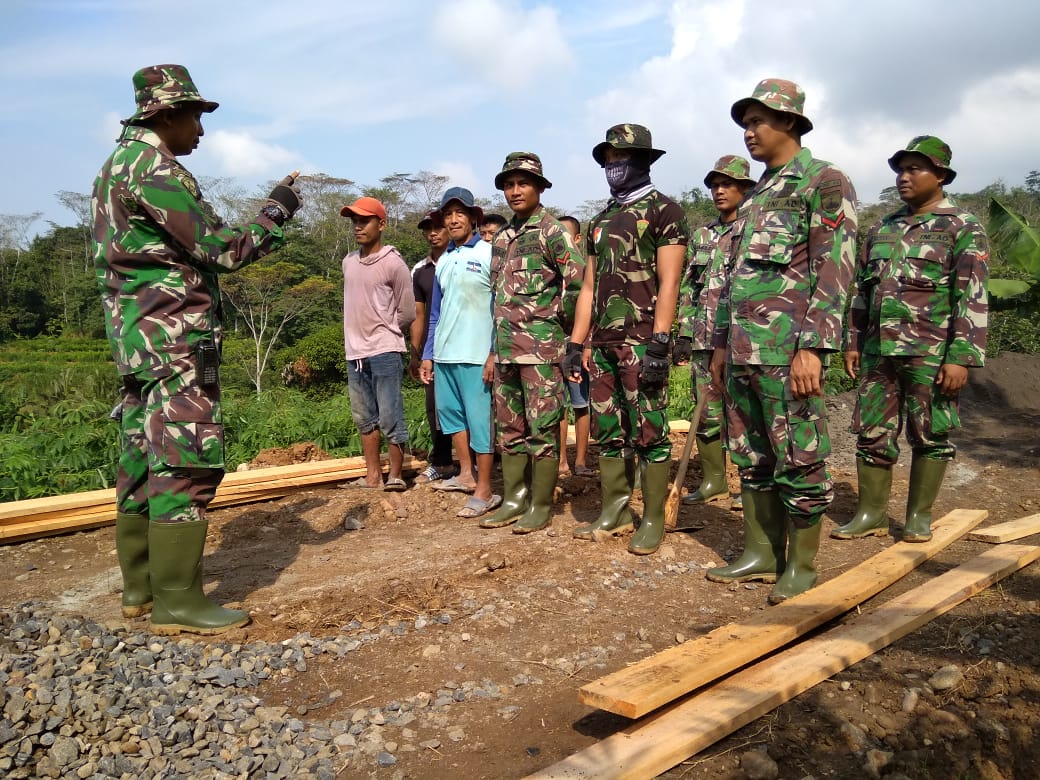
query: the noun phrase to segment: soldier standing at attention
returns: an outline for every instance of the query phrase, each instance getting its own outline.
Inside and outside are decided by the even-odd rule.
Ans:
[[[117,478],[116,548],[123,579],[123,615],[136,618],[151,609],[151,630],[163,636],[182,632],[217,634],[248,623],[248,612],[222,608],[203,595],[201,564],[207,530],[206,509],[224,475],[224,447],[218,371],[221,337],[218,274],[243,268],[284,244],[283,224],[301,205],[292,174],[277,184],[252,222],[236,227],[225,224],[202,197],[195,179],[175,158],[192,153],[203,134],[201,115],[216,110],[218,103],[203,100],[183,65],[158,65],[141,69],[133,75],[137,110],[127,121],[117,147],[95,180],[92,197],[94,259],[104,307],[107,336],[123,383],[121,431],[123,446]]]
[[[943,187],[955,178],[949,146],[934,136],[917,136],[888,160],[904,207],[873,225],[861,249],[855,277],[855,294],[850,311],[844,366],[850,377],[860,379],[852,430],[857,434],[858,507],[852,521],[832,531],[831,537],[842,539],[888,534],[887,506],[892,484],[892,468],[899,456],[898,436],[905,417],[907,438],[913,449],[903,542],[923,542],[931,539],[931,509],[956,448],[948,439],[949,432],[959,426],[958,395],[968,379],[968,368],[984,365],[987,324],[988,239],[980,222],[945,195]]]
[[[673,350],[673,364],[691,362],[695,398],[706,397],[706,404],[695,436],[704,479],[693,493],[683,497],[682,503],[689,505],[704,504],[729,496],[721,434],[722,424],[722,390],[713,384],[709,370],[716,315],[731,256],[730,246],[738,208],[746,193],[756,183],[750,176],[750,165],[744,157],[727,155],[720,158],[703,180],[720,215],[717,219],[693,232],[687,251],[687,264],[680,290],[678,335]],[[730,507],[740,510],[740,497],[735,496]]]
[[[685,213],[675,201],[657,191],[651,182],[650,167],[665,151],[653,149],[650,130],[637,124],[621,124],[608,129],[605,140],[591,150],[595,161],[604,168],[611,196],[605,209],[589,222],[586,245],[589,256],[563,371],[569,381],[580,383],[583,346],[591,328],[592,359],[590,368],[593,433],[600,448],[600,477],[603,505],[598,519],[575,530],[574,537],[591,541],[596,530],[616,533],[630,526],[633,520],[628,507],[634,484],[636,457],[640,468],[644,507],[642,520],[627,549],[636,555],[656,552],[664,536],[664,508],[670,475],[671,455],[667,417],[667,388],[670,360],[670,332],[674,320],[689,230]]]
[[[708,579],[718,582],[758,580],[777,583],[768,599],[773,604],[810,589],[817,579],[814,561],[819,545],[823,515],[833,499],[833,485],[824,460],[830,451],[823,394],[824,359],[841,348],[844,304],[853,273],[856,231],[855,192],[846,175],[829,163],[814,158],[800,140],[814,126],[803,113],[805,94],[796,83],[770,78],[758,83],[751,97],[739,100],[731,108],[731,116],[743,129],[748,154],[767,168],[738,211],[739,235],[733,239],[735,256],[718,312],[711,369],[714,381],[725,391],[727,448],[740,471],[745,533],[743,555],[731,565],[708,571]]]
[[[541,159],[532,152],[509,153],[494,182],[515,214],[510,222],[493,236],[491,282],[493,298],[494,336],[492,343],[495,365],[493,394],[498,446],[501,452],[504,489],[502,506],[493,516],[480,522],[482,528],[496,528],[515,523],[513,533],[527,534],[550,524],[553,493],[557,482],[560,446],[559,435],[561,416],[566,413],[563,396],[564,382],[560,366],[584,274],[584,260],[564,226],[541,205],[540,194],[553,185],[543,174]]]

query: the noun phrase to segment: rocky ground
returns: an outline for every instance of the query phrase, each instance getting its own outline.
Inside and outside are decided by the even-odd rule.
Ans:
[[[598,480],[566,479],[551,529],[522,538],[453,517],[465,497],[419,488],[393,495],[329,486],[273,502],[213,512],[205,565],[210,595],[251,610],[253,623],[217,639],[152,637],[145,620],[125,621],[118,615],[119,581],[111,528],[0,547],[0,777],[520,778],[628,725],[628,720],[579,705],[575,692],[583,683],[675,644],[764,609],[768,586],[721,586],[705,581],[704,570],[740,553],[740,516],[719,505],[680,516],[705,525],[702,530],[672,534],[653,557],[631,556],[622,538],[594,544],[571,539],[569,530],[598,511]],[[1034,564],[909,636],[787,703],[665,774],[670,778],[1033,778],[1040,775],[1040,566]],[[960,452],[936,509],[985,508],[990,525],[1040,512],[1040,360],[1006,354],[974,374],[964,397]],[[839,524],[851,516],[855,502],[855,470],[847,427],[852,401],[846,394],[830,400],[837,497],[830,516]],[[818,559],[822,578],[829,578],[894,542],[877,538],[850,542],[824,541]],[[877,602],[926,581],[987,548],[963,540],[879,597]],[[889,513],[898,527],[906,486],[907,464],[900,465]],[[687,484],[698,481],[695,460]]]

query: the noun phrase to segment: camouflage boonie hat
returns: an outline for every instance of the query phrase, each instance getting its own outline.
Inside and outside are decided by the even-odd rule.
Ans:
[[[503,190],[502,182],[508,174],[517,171],[526,172],[536,179],[544,189],[552,188],[552,183],[544,177],[541,160],[537,154],[530,152],[514,152],[507,155],[501,171],[494,179],[495,189]]]
[[[189,103],[200,104],[203,112],[213,112],[219,104],[202,98],[184,65],[165,64],[146,67],[139,70],[134,74],[132,79],[135,91],[136,111],[130,118],[123,120],[123,124],[131,124],[139,120],[149,118],[161,110]]]
[[[775,78],[761,80],[756,86],[751,97],[737,100],[731,108],[731,116],[737,124],[743,127],[743,116],[749,105],[756,102],[773,110],[793,115],[801,135],[813,130],[813,124],[804,114],[805,93],[799,85],[791,81]]]
[[[596,145],[592,150],[592,154],[597,163],[602,167],[605,163],[605,152],[608,147],[612,147],[616,149],[628,149],[649,152],[651,164],[664,155],[665,151],[652,148],[651,130],[641,125],[628,123],[616,125],[606,131],[606,140]]]
[[[713,167],[704,178],[704,186],[710,190],[710,181],[714,174],[721,174],[739,182],[745,182],[751,184],[757,183],[750,175],[750,164],[744,157],[736,155],[724,155],[718,159]]]
[[[901,158],[908,153],[917,153],[926,157],[939,169],[946,173],[943,184],[948,184],[954,180],[957,174],[949,165],[952,158],[952,151],[946,143],[936,136],[922,135],[913,138],[904,149],[898,151],[887,160],[891,169],[898,173],[897,167]]]

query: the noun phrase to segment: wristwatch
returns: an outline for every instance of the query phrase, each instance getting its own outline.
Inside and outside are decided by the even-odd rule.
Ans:
[[[269,203],[262,207],[260,211],[261,214],[280,226],[283,224],[287,217],[286,213],[280,206],[273,203]]]
[[[651,339],[653,342],[667,346],[670,342],[670,334],[666,332],[656,332],[652,334]]]

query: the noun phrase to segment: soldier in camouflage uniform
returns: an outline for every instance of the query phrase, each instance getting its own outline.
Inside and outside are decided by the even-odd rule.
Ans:
[[[860,382],[852,429],[857,435],[858,507],[853,519],[830,534],[840,540],[888,533],[887,507],[892,481],[892,468],[899,455],[898,436],[905,418],[907,438],[913,449],[903,542],[922,542],[931,539],[931,508],[956,449],[947,436],[959,425],[957,396],[967,380],[968,368],[984,365],[987,322],[988,241],[981,223],[944,194],[943,186],[954,180],[949,146],[934,136],[917,136],[888,160],[905,206],[872,226],[860,251],[846,337],[845,370]]]
[[[721,433],[722,427],[722,392],[712,381],[709,369],[716,315],[731,256],[730,246],[738,207],[755,180],[750,177],[750,166],[745,157],[726,155],[719,159],[703,181],[720,213],[717,219],[693,232],[686,254],[686,269],[680,289],[678,337],[673,348],[673,361],[677,366],[690,360],[695,398],[706,397],[706,404],[696,432],[697,448],[703,472],[702,482],[696,490],[682,499],[682,504],[699,505],[718,500],[729,495]],[[733,509],[741,509],[740,500],[737,495],[730,504]]]
[[[814,560],[819,544],[823,515],[834,495],[824,458],[831,452],[822,387],[825,359],[841,347],[843,309],[853,272],[856,231],[855,192],[847,176],[831,164],[814,158],[800,140],[813,126],[803,112],[805,92],[791,81],[768,79],[758,83],[751,97],[736,101],[730,116],[744,128],[744,140],[751,157],[768,167],[739,210],[734,262],[718,310],[711,368],[714,380],[726,393],[726,444],[740,471],[745,523],[745,549],[734,564],[708,571],[709,580],[724,582],[759,580],[777,583],[768,599],[775,604],[810,588],[817,581]]]
[[[202,99],[184,66],[160,65],[141,69],[133,77],[137,110],[127,121],[119,143],[95,180],[92,199],[94,259],[104,307],[107,335],[123,383],[121,429],[124,445],[117,478],[117,552],[124,581],[123,612],[131,618],[151,610],[151,630],[163,635],[185,631],[212,635],[249,622],[247,612],[225,609],[209,601],[203,593],[201,563],[207,530],[206,509],[224,475],[224,448],[218,372],[221,333],[218,274],[239,269],[283,245],[283,224],[301,205],[292,174],[277,185],[253,222],[236,228],[224,223],[200,194],[197,182],[175,157],[192,153],[202,135],[201,113],[214,111],[219,104]]]
[[[573,325],[575,304],[583,282],[584,260],[564,226],[541,205],[540,194],[553,185],[544,175],[540,158],[530,151],[510,153],[494,182],[515,214],[510,222],[493,236],[491,274],[494,314],[494,336],[492,347],[495,356],[494,403],[498,443],[502,459],[504,502],[496,514],[480,523],[481,527],[494,528],[515,523],[513,533],[523,534],[544,528],[550,523],[552,498],[558,475],[560,419],[565,412],[563,379],[560,367],[567,335]]]
[[[592,430],[600,449],[600,478],[604,505],[598,519],[575,530],[574,537],[593,540],[595,530],[618,533],[633,522],[628,506],[634,484],[636,460],[638,456],[644,504],[643,518],[627,549],[634,554],[651,554],[659,548],[664,532],[664,503],[667,496],[671,459],[667,413],[667,387],[670,359],[670,332],[674,320],[689,230],[685,213],[676,202],[656,190],[650,179],[650,166],[665,152],[653,148],[650,131],[641,125],[623,124],[610,128],[591,154],[604,169],[612,197],[603,211],[589,222],[586,243],[589,257],[563,370],[569,381],[580,382],[583,345],[591,329],[592,360],[590,365]]]

